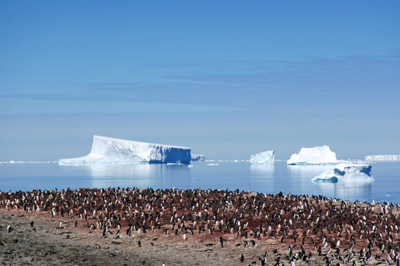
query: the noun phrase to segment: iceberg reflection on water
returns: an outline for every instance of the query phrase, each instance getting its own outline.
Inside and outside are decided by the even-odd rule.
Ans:
[[[175,180],[184,176],[190,176],[190,169],[185,165],[176,165],[154,164],[138,163],[140,164],[97,164],[81,166],[82,167],[86,167],[89,171],[92,178],[92,187],[115,187],[116,185],[124,187],[137,187],[141,188],[152,187],[154,188],[167,187],[170,179],[173,177]]]
[[[250,167],[251,175],[262,175],[268,177],[273,177],[275,167],[273,166],[275,165],[259,164],[251,164]]]
[[[335,165],[287,165],[287,167],[293,176],[297,176],[302,178],[303,179],[310,179],[310,180],[317,175],[318,175],[325,171],[330,170],[335,168]]]
[[[348,186],[338,183],[317,183],[316,185],[320,188],[322,193],[325,195],[330,195],[330,197],[336,198],[347,199],[353,201],[357,200],[361,201],[368,200],[368,199],[371,194],[371,184],[366,185],[359,187],[361,186],[353,187]]]

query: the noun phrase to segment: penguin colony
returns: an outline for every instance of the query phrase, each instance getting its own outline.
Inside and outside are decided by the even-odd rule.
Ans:
[[[381,259],[383,263],[400,265],[400,241],[399,237],[400,217],[399,206],[391,203],[364,203],[344,201],[318,196],[308,197],[304,195],[266,194],[225,190],[186,190],[170,189],[162,190],[127,188],[85,189],[72,190],[35,190],[28,192],[0,192],[0,208],[9,209],[22,209],[28,212],[46,212],[52,217],[69,217],[75,221],[75,226],[86,226],[89,232],[97,232],[106,238],[110,233],[109,229],[118,230],[114,237],[118,238],[123,234],[130,236],[135,232],[145,233],[149,231],[157,231],[161,234],[174,234],[185,240],[192,235],[206,235],[211,239],[219,239],[222,249],[227,239],[246,247],[254,247],[266,240],[273,239],[288,250],[287,260],[293,265],[299,260],[307,262],[312,255],[305,250],[318,251],[318,256],[324,256],[327,265],[333,265],[337,262],[355,265],[356,260],[367,263],[371,259]],[[268,256],[267,252],[259,258],[261,265],[265,265]],[[275,265],[279,265],[280,261],[274,261]],[[240,255],[240,262],[245,259]],[[138,247],[142,245],[139,240]]]

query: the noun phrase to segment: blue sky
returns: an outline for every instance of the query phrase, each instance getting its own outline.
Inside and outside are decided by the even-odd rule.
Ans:
[[[274,148],[279,159],[286,159],[301,148],[327,144],[342,158],[361,158],[369,154],[400,154],[400,15],[400,1],[254,1],[250,3],[239,1],[1,1],[0,9],[0,160],[52,160],[83,155],[89,152],[93,134],[98,135],[192,147],[193,151],[215,159],[246,159],[252,153]]]

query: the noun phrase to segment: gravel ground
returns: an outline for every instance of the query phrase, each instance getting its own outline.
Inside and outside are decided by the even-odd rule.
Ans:
[[[143,232],[133,232],[132,237],[122,233],[118,239],[115,229],[111,229],[107,237],[103,237],[102,230],[90,230],[88,222],[83,219],[79,220],[79,226],[75,226],[76,218],[63,217],[57,216],[51,218],[47,212],[26,212],[22,209],[0,209],[0,265],[161,265],[230,265],[332,265],[398,265],[398,261],[390,259],[387,252],[381,252],[374,247],[373,255],[366,258],[364,249],[362,256],[356,246],[353,251],[343,248],[337,253],[336,249],[325,247],[318,251],[315,247],[305,246],[306,250],[301,250],[301,243],[292,246],[277,239],[269,238],[252,243],[250,238],[236,238],[235,234],[223,234],[223,248],[220,243],[220,235],[214,234],[188,234],[184,240],[183,235],[166,234],[159,230]],[[394,237],[397,244],[399,237],[396,232]],[[12,230],[7,229],[10,225]]]

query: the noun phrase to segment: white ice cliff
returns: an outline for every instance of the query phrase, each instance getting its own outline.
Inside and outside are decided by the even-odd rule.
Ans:
[[[300,152],[297,154],[292,154],[290,158],[287,162],[288,165],[307,165],[312,164],[310,165],[327,164],[335,164],[339,162],[336,157],[336,153],[332,152],[329,147],[329,146],[324,145],[326,146],[319,146],[311,148],[301,148]]]
[[[149,163],[189,163],[191,159],[191,149],[187,147],[182,147],[158,144],[147,143],[99,136],[94,136],[91,152],[87,156],[69,159],[59,159],[59,165],[93,164],[100,163],[140,163],[144,162]]]
[[[268,150],[270,151],[261,152],[256,154],[252,154],[250,157],[250,163],[253,164],[263,164],[274,165],[275,159],[275,152],[272,150]]]
[[[318,183],[322,182],[337,183],[337,182],[345,185],[360,186],[366,185],[371,183],[375,180],[370,174],[372,166],[368,165],[361,164],[357,165],[340,164],[336,165],[334,169],[328,170],[317,176],[312,179],[313,182]]]
[[[370,156],[365,156],[365,160],[368,161],[374,161],[378,162],[389,161],[400,161],[400,155],[368,155]]]

